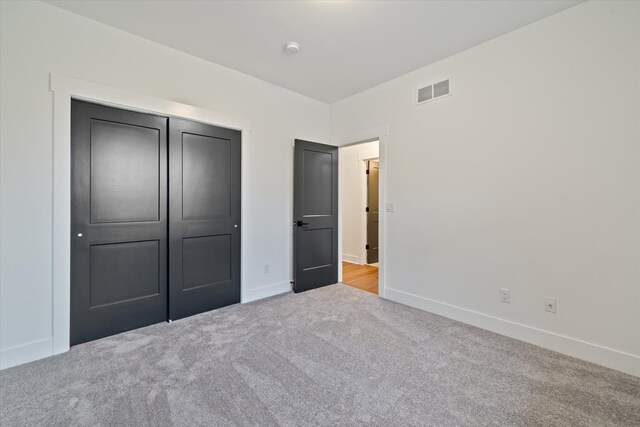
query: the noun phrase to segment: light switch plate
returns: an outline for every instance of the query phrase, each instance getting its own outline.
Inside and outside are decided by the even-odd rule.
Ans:
[[[395,212],[395,203],[391,202],[387,203],[386,204],[386,212]]]

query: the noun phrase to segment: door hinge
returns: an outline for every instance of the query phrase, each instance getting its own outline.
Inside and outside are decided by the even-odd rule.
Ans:
[[[367,245],[369,244],[365,245],[365,249],[369,250],[367,249],[369,249],[369,245]]]
[[[366,207],[365,211],[368,212],[369,212],[369,207]]]
[[[367,176],[369,174],[370,172],[370,171],[368,168],[366,171]]]

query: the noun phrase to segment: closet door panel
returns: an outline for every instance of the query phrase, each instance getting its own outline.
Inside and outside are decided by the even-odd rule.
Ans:
[[[170,118],[170,226],[170,318],[174,320],[231,304],[240,302],[240,132],[176,118]]]
[[[166,320],[168,308],[167,153],[167,118],[73,100],[72,106],[71,153],[71,345],[77,344]]]

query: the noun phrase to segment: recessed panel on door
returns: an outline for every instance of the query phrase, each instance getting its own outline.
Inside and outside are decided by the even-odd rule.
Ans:
[[[231,178],[232,171],[231,140],[187,133],[183,133],[182,138],[182,168],[183,220],[204,220],[227,219],[231,217],[232,187],[233,182]]]
[[[231,304],[240,302],[240,132],[176,118],[170,118],[170,159],[170,318],[174,320]]]
[[[150,241],[100,244],[90,246],[90,308],[94,308],[155,296],[160,294],[160,253],[159,240]]]
[[[123,110],[75,100],[72,104],[71,159],[72,166],[71,191],[71,345],[167,320],[167,118]]]
[[[160,130],[94,119],[91,122],[90,150],[91,156],[91,173],[90,210],[92,223],[151,221],[159,221],[160,199]]]
[[[232,279],[231,265],[232,247],[232,235],[225,235],[194,237],[183,239],[183,274],[182,289],[186,290],[226,283]]]
[[[326,267],[332,265],[333,249],[333,230],[330,228],[321,228],[317,229],[310,229],[304,230],[304,238],[300,241],[301,249],[305,255],[301,260],[303,271],[308,271],[314,269]]]
[[[333,181],[332,183],[333,154],[309,149],[303,150],[303,163],[302,167],[303,173],[304,196],[303,203],[303,216],[330,216],[332,213],[332,197]]]

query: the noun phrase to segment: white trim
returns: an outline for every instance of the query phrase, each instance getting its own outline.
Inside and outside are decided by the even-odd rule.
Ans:
[[[265,298],[289,292],[292,290],[291,281],[284,281],[282,282],[276,283],[268,285],[253,289],[246,290],[246,295],[243,300],[243,303],[246,303]]]
[[[81,99],[131,110],[181,117],[196,121],[242,131],[242,151],[241,202],[243,207],[247,206],[247,184],[248,180],[246,164],[247,154],[251,147],[250,140],[251,130],[250,121],[241,117],[236,117],[188,105],[114,88],[61,75],[51,74],[50,88],[54,95],[53,122],[53,324],[51,344],[48,353],[38,352],[23,352],[21,363],[69,350],[70,326],[70,179],[71,98]],[[247,302],[245,283],[247,264],[245,260],[245,250],[241,252],[241,302]],[[245,249],[248,241],[245,229],[245,209],[242,209],[241,226],[241,246]]]
[[[389,138],[388,126],[384,126],[378,127],[354,133],[340,139],[332,142],[339,147],[340,159],[342,149],[347,146],[377,140],[379,141],[379,153],[378,157],[380,161],[379,180],[379,206],[386,206],[386,180],[387,173],[386,148]],[[380,209],[379,214],[379,272],[378,295],[384,299],[386,295],[386,270],[385,266],[386,242],[387,238],[386,233],[386,217],[387,213],[384,209]],[[342,210],[342,177],[340,174],[339,179],[339,215],[338,252],[339,256],[338,265],[338,281],[341,282],[343,277],[342,264],[343,258],[342,249],[343,251],[342,230],[343,223]]]
[[[497,317],[439,301],[390,288],[386,288],[386,297],[390,300],[449,318],[484,329],[561,353],[633,375],[640,376],[640,356],[631,354],[574,338]]]
[[[2,350],[0,353],[0,369],[4,369],[19,365],[30,361],[46,357],[51,355],[52,343],[52,338],[47,338],[31,342]]]

